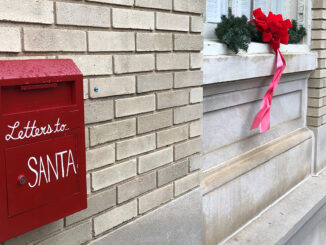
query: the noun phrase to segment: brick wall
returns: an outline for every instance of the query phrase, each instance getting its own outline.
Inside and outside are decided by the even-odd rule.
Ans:
[[[0,0],[0,59],[53,58],[72,58],[84,74],[84,84],[88,197],[88,209],[8,241],[4,244],[20,244],[41,242],[37,244],[82,244],[98,238],[142,216],[198,187],[200,163],[198,154],[201,150],[202,118],[202,57],[200,51],[203,47],[201,14],[204,8],[204,0],[81,0],[77,1],[17,0]]]
[[[309,81],[308,100],[307,122],[308,126],[318,127],[326,123],[326,50],[326,1],[322,0],[312,0],[313,8],[312,33],[312,45],[311,49],[318,52],[318,69],[313,72]]]

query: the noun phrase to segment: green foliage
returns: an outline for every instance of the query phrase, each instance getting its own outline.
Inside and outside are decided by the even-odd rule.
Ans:
[[[227,47],[236,53],[238,53],[240,49],[247,51],[249,43],[251,42],[252,36],[255,31],[254,25],[248,23],[248,20],[246,16],[239,17],[235,17],[233,14],[228,17],[224,15],[221,18],[222,21],[217,26],[215,30],[216,35],[218,39],[222,42],[227,45]]]
[[[288,33],[290,34],[289,41],[290,44],[296,44],[301,42],[306,35],[306,30],[303,26],[299,26],[299,28],[296,20],[292,20],[292,23],[293,27],[289,29],[289,31]]]
[[[229,17],[224,15],[221,17],[222,21],[218,23],[215,32],[217,37],[222,43],[226,44],[229,49],[236,53],[238,53],[240,49],[247,51],[250,41],[258,42],[262,43],[262,33],[257,31],[254,23],[248,23],[247,16],[237,17],[229,13]],[[297,21],[292,20],[293,27],[289,29],[289,35],[290,33],[289,42],[291,44],[295,44],[300,43],[307,33],[305,28],[301,26],[298,26]]]
[[[251,37],[251,41],[256,42],[264,43],[263,42],[262,33],[257,30],[254,23],[249,23],[248,27],[250,32]]]

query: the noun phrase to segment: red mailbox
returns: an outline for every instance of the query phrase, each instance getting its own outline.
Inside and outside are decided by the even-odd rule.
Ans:
[[[0,238],[1,242],[18,235],[86,208],[87,204],[84,118],[83,97],[83,76],[72,60],[20,60],[18,61],[0,61],[0,98],[1,122],[0,133],[1,138],[0,171]]]

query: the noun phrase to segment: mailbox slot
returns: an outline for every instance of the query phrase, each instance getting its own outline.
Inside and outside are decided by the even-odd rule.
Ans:
[[[5,86],[1,88],[2,107],[2,112],[6,114],[38,110],[46,108],[53,108],[66,106],[70,106],[75,104],[74,84],[73,80],[69,82],[47,83],[35,84],[21,85],[9,86]]]
[[[42,89],[51,88],[55,88],[59,85],[56,83],[43,83],[45,84],[40,84],[26,85],[22,85],[20,86],[21,90],[25,91],[29,90]]]

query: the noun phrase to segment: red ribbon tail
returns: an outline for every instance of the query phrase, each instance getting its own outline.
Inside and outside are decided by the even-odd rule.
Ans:
[[[258,128],[261,123],[261,120],[263,116],[264,111],[263,110],[262,108],[256,115],[251,126],[251,130]]]
[[[256,115],[252,124],[251,129],[251,130],[259,127],[260,125],[260,131],[261,133],[265,132],[270,129],[270,109],[272,101],[273,93],[277,86],[279,82],[283,72],[286,66],[286,64],[285,60],[283,56],[280,52],[281,51],[277,50],[276,65],[276,69],[268,90],[264,96],[261,107],[261,109]]]
[[[261,122],[260,131],[260,133],[263,133],[269,130],[270,128],[270,108],[268,108],[268,109],[264,115],[264,117]]]
[[[252,124],[251,129],[251,130],[254,129],[259,128],[257,127],[261,126],[261,128],[260,132],[262,133],[268,130],[270,127],[269,117],[270,113],[270,107],[264,106],[256,115]]]

